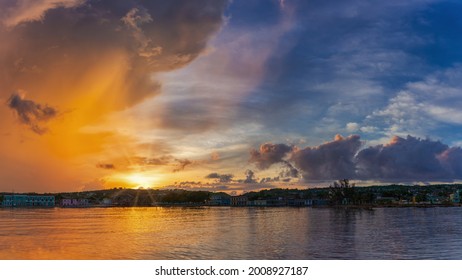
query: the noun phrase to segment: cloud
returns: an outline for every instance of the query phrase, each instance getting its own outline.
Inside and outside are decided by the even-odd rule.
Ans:
[[[0,22],[9,27],[12,27],[21,23],[34,21],[38,21],[43,20],[45,14],[48,10],[63,7],[69,8],[78,6],[84,3],[84,0],[6,0],[2,2],[3,12],[0,12]]]
[[[256,183],[255,177],[255,173],[251,170],[249,169],[248,168],[245,172],[246,179],[243,182],[243,183],[248,184]]]
[[[268,60],[265,79],[246,101],[246,106],[241,109],[243,115],[264,125],[274,133],[285,133],[302,134],[318,141],[338,132],[358,133],[361,127],[350,126],[348,131],[345,125],[349,123],[359,123],[376,108],[382,106],[399,87],[408,81],[418,79],[428,71],[423,56],[416,55],[415,49],[423,50],[430,44],[432,34],[424,34],[419,23],[412,19],[425,17],[421,13],[427,10],[432,1],[414,1],[404,4],[398,1],[377,2],[366,4],[355,1],[335,1],[334,6],[321,1],[286,1],[286,7],[295,6],[293,20],[297,28],[286,34],[287,43],[279,45],[283,47],[290,46],[290,41],[296,41],[294,45],[287,49],[286,53],[274,52]],[[310,54],[301,61],[300,52]],[[445,30],[456,22],[448,21]],[[423,27],[429,33],[436,32],[427,27]],[[299,127],[304,127],[306,131],[301,131]],[[357,106],[360,99],[362,106]]]
[[[165,156],[157,157],[158,158],[152,157],[135,157],[130,160],[132,162],[139,165],[146,166],[154,165],[155,166],[167,165],[172,162],[173,158],[172,156],[166,155]]]
[[[187,159],[176,159],[174,160],[178,162],[178,167],[173,170],[173,172],[178,172],[184,170],[186,166],[193,164],[193,161],[191,161]]]
[[[281,177],[292,177],[296,178],[299,174],[298,170],[290,163],[284,159],[293,151],[293,147],[288,145],[283,144],[279,144],[265,143],[260,146],[259,150],[252,149],[250,153],[251,155],[249,162],[254,163],[260,170],[264,170],[270,168],[274,164],[281,163],[283,167],[279,175]]]
[[[350,132],[355,132],[359,130],[359,128],[360,128],[358,123],[352,122],[350,122],[346,124],[346,130]]]
[[[117,170],[119,174],[125,173],[126,174],[133,172],[167,172],[172,170],[170,169],[177,167],[178,164],[173,156],[167,155],[155,157],[135,156],[112,156],[106,156],[106,160],[100,161],[97,159],[101,158],[101,155],[97,155],[89,160],[98,160],[98,164],[95,166],[100,169],[113,170]]]
[[[133,29],[138,31],[142,31],[141,29],[141,25],[147,23],[152,22],[153,20],[151,16],[147,11],[145,8],[132,8],[132,9],[128,11],[128,12],[121,20],[129,27]]]
[[[216,179],[220,178],[220,174],[216,173],[212,173],[208,174],[205,178],[210,179]]]
[[[11,109],[15,111],[17,115],[20,122],[28,126],[34,132],[41,135],[47,132],[48,128],[42,126],[41,124],[46,122],[57,116],[58,112],[56,109],[47,105],[42,105],[30,100],[21,97],[18,93],[13,93],[9,98],[7,102],[7,106]]]
[[[4,42],[0,48],[0,92],[13,92],[19,85],[30,93],[43,99],[53,99],[61,106],[78,107],[78,111],[99,115],[131,106],[160,92],[160,82],[154,79],[154,74],[177,69],[186,65],[203,53],[210,38],[221,28],[223,21],[223,13],[228,4],[227,0],[200,0],[193,3],[186,0],[165,1],[119,0],[45,1],[9,0],[0,4],[2,20],[8,24],[8,28],[0,26],[0,40]],[[102,106],[93,106],[96,102]]]
[[[407,83],[393,95],[382,108],[377,108],[364,119],[364,126],[359,129],[367,133],[375,133],[382,130],[382,133],[388,136],[397,135],[404,137],[409,134],[421,136],[432,135],[438,135],[442,132],[437,130],[445,127],[449,127],[455,130],[462,125],[462,116],[459,109],[462,104],[461,100],[462,94],[461,90],[462,66],[457,64],[449,68],[431,73],[416,81]],[[456,135],[451,133],[450,137],[454,138]]]
[[[263,170],[268,168],[272,165],[276,163],[280,163],[284,162],[284,158],[293,148],[289,146],[284,144],[276,144],[266,143],[261,145],[259,150],[251,150],[251,157],[249,161],[251,163],[255,163],[258,168]]]
[[[211,179],[217,179],[218,182],[225,183],[232,182],[232,180],[234,176],[233,174],[224,174],[214,173],[210,173],[204,178]]]
[[[445,171],[450,177],[451,178],[462,178],[462,149],[459,147],[449,147],[441,153],[436,156]]]
[[[112,169],[116,169],[114,164],[106,163],[99,163],[95,166],[98,168],[112,170]]]
[[[378,118],[381,124],[385,127],[385,133],[389,135],[398,135],[405,136],[410,130],[415,134],[421,135],[427,129],[434,126],[434,122],[429,118],[425,112],[426,110],[425,105],[421,102],[412,94],[406,91],[400,91],[397,95],[389,100],[389,104],[384,108],[379,110],[374,111],[371,115],[366,118],[369,121],[373,121],[373,123],[377,123]]]
[[[355,169],[354,158],[361,145],[360,137],[356,135],[349,136],[345,138],[337,134],[334,140],[315,147],[308,147],[294,151],[290,159],[294,164],[302,173],[304,179],[311,180],[320,180],[336,178],[351,178],[355,177]]]
[[[176,184],[163,187],[165,189],[180,189],[194,191],[202,191],[217,192],[221,192],[230,190],[230,187],[225,185],[203,185],[199,182],[181,182]]]
[[[389,181],[450,181],[462,178],[462,149],[458,147],[451,147],[438,141],[410,136],[404,137],[395,136],[386,144],[376,145],[361,149],[362,142],[357,134],[346,137],[337,135],[334,140],[314,147],[306,147],[302,149],[295,147],[288,154],[287,163],[295,166],[297,171],[301,172],[303,179],[308,181],[329,180],[344,178],[364,180]]]
[[[262,5],[255,3],[249,5],[233,1],[227,11],[228,17],[222,31],[212,42],[207,54],[194,61],[189,67],[162,76],[163,90],[172,92],[177,97],[163,100],[164,104],[159,110],[150,111],[159,122],[160,126],[187,134],[196,133],[201,133],[215,129],[222,129],[240,122],[244,123],[247,118],[240,113],[241,106],[246,106],[243,102],[261,82],[266,72],[266,66],[270,57],[274,54],[283,55],[291,45],[285,36],[297,27],[292,19],[293,9],[288,4],[282,12],[275,1]],[[262,9],[272,9],[271,17],[249,16],[252,12],[251,7],[258,7]],[[179,110],[183,114],[176,114]]]
[[[272,165],[278,163],[283,164],[283,169],[278,176],[283,177],[290,177],[297,178],[300,171],[304,179],[311,180],[319,180],[331,178],[350,178],[355,176],[354,157],[361,145],[361,141],[359,140],[359,136],[355,135],[345,138],[337,134],[334,140],[316,147],[308,147],[301,149],[283,144],[276,144],[266,143],[260,146],[259,150],[251,150],[249,162],[255,163],[258,168],[262,170],[267,169]]]
[[[215,151],[216,152],[213,152],[211,153],[210,158],[212,161],[216,161],[220,159],[220,155],[219,153]]]
[[[299,177],[299,170],[295,168],[292,164],[287,161],[284,161],[285,166],[284,166],[282,170],[280,171],[279,176],[283,178],[289,177],[291,178],[295,178]]]
[[[429,139],[422,139],[410,136],[405,138],[394,136],[388,144],[369,147],[360,151],[356,158],[358,170],[358,178],[365,179],[396,180],[450,180],[462,178],[462,171],[460,162],[462,162],[462,150],[458,147],[450,147],[438,141],[434,141]]]
[[[280,177],[275,177],[273,178],[269,177],[265,177],[267,178],[262,178],[259,183],[261,184],[265,183],[278,182],[280,181]],[[287,181],[290,181],[290,178],[288,178],[289,180]],[[285,180],[284,178],[283,181]],[[285,182],[287,182],[286,180]]]
[[[138,42],[138,55],[147,59],[150,59],[161,54],[163,50],[161,46],[155,45],[152,44],[152,40],[147,37],[144,33],[142,29],[142,25],[147,24],[153,21],[152,17],[145,8],[133,8],[121,19],[126,25],[130,29],[132,30],[132,35],[134,39]]]

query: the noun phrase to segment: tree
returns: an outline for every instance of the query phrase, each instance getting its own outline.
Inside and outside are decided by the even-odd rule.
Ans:
[[[354,184],[350,184],[348,179],[342,179],[344,180],[339,180],[331,185],[329,187],[329,197],[330,203],[335,205],[344,204],[350,204],[354,202],[355,198],[355,193]]]

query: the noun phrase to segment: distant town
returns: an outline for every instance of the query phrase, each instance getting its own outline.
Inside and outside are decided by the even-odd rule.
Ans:
[[[103,190],[49,194],[25,193],[0,193],[0,202],[2,207],[56,207],[73,208],[96,207],[179,206],[223,206],[246,207],[282,207],[286,206],[299,207],[419,207],[446,206],[461,206],[460,195],[462,184],[414,185],[395,185],[356,187],[347,180],[340,180],[326,188],[294,189],[277,188],[245,193],[241,195],[232,195],[222,192],[196,191],[179,189],[130,189],[118,188]]]

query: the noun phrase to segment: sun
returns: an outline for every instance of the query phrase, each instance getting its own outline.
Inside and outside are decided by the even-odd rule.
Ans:
[[[134,174],[130,174],[125,177],[126,181],[132,184],[136,185],[137,188],[142,187],[147,188],[152,187],[152,185],[158,181],[158,179],[155,175],[138,173],[132,173]]]

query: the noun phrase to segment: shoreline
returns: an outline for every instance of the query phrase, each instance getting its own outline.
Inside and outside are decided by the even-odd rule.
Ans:
[[[152,208],[156,207],[169,208],[174,208],[178,207],[187,208],[218,207],[237,208],[313,208],[318,209],[322,208],[325,209],[329,208],[334,209],[340,209],[349,210],[353,209],[366,210],[373,210],[377,208],[434,208],[445,207],[443,208],[452,207],[462,207],[462,204],[438,204],[418,205],[414,204],[406,205],[329,205],[307,206],[289,206],[285,205],[281,206],[243,206],[221,205],[190,204],[161,204],[157,205],[134,205],[130,206],[124,205],[94,205],[75,207],[63,207],[59,206],[49,207],[41,207],[37,206],[25,207],[12,207],[8,206],[4,207],[0,207],[0,209],[57,209],[55,208],[64,209],[79,209],[102,208]]]

